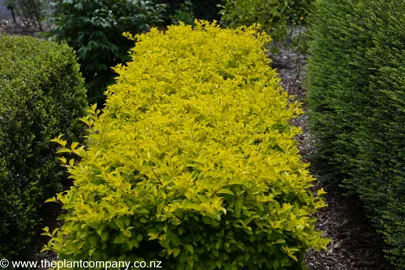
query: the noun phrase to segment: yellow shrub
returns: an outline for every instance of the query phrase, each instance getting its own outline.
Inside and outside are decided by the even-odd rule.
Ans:
[[[133,62],[115,69],[119,74],[116,84],[108,88],[107,106],[101,115],[93,106],[92,115],[83,120],[90,126],[87,147],[77,148],[77,144],[61,150],[76,153],[82,160],[77,164],[66,165],[75,183],[73,188],[57,197],[67,212],[64,225],[53,237],[46,248],[59,252],[61,259],[122,260],[162,260],[164,269],[299,269],[306,248],[323,248],[327,242],[314,228],[310,214],[324,205],[323,201],[307,190],[313,181],[300,157],[293,137],[299,130],[288,121],[300,112],[298,103],[289,104],[287,94],[281,90],[275,69],[271,69],[262,47],[270,38],[250,28],[225,30],[205,22],[196,22],[196,29],[183,25],[170,27],[165,34],[154,29],[148,34],[137,36],[138,42],[132,54]],[[67,142],[57,139],[63,146]]]

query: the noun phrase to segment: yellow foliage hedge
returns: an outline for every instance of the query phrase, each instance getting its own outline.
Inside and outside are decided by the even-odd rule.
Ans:
[[[327,242],[314,228],[314,221],[309,215],[324,205],[322,199],[308,191],[313,180],[300,158],[294,137],[299,129],[289,124],[289,120],[301,111],[298,103],[288,103],[287,94],[281,90],[275,69],[271,69],[262,47],[270,38],[252,28],[221,29],[214,24],[196,22],[195,29],[184,25],[170,27],[165,34],[154,28],[150,33],[137,36],[137,44],[132,53],[132,61],[126,66],[119,66],[115,69],[119,74],[116,83],[107,90],[107,105],[102,114],[93,107],[89,116],[83,120],[90,128],[86,147],[80,147],[75,143],[68,148],[61,138],[54,140],[65,146],[58,151],[75,153],[82,160],[77,164],[62,159],[74,181],[74,187],[49,201],[60,201],[67,212],[63,217],[65,222],[61,230],[54,232],[46,248],[59,252],[61,259],[118,260],[160,260],[165,269],[300,269],[304,252],[308,247],[323,248]]]

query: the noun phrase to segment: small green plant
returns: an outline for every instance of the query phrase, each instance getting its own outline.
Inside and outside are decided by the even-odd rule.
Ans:
[[[38,242],[34,242],[43,224],[40,218],[51,217],[44,206],[45,199],[61,191],[62,185],[67,185],[67,178],[54,153],[57,147],[49,141],[59,134],[64,133],[69,138],[81,141],[84,129],[78,118],[84,116],[87,107],[84,82],[79,70],[74,51],[65,44],[59,45],[53,42],[40,41],[31,37],[0,36],[0,191],[0,253],[7,258],[12,259],[27,258],[38,249]]]
[[[88,91],[88,98],[90,103],[97,103],[101,106],[105,101],[104,92],[107,86],[113,82],[115,74],[111,68],[120,63],[124,63],[129,60],[128,53],[129,49],[133,47],[133,42],[122,36],[122,32],[140,33],[149,31],[150,27],[158,25],[162,22],[162,16],[164,9],[164,5],[158,4],[152,0],[137,0],[133,1],[127,0],[59,0],[54,2],[53,23],[57,26],[49,33],[59,41],[65,41],[76,50],[82,72],[85,78]]]
[[[326,206],[321,197],[323,189],[315,197],[310,190],[312,178],[300,158],[294,137],[300,130],[288,122],[297,114],[302,112],[297,102],[289,102],[287,94],[282,91],[276,71],[271,69],[262,47],[270,38],[252,28],[222,29],[213,23],[195,21],[195,29],[187,25],[171,26],[163,33],[154,28],[150,33],[136,36],[138,42],[132,52],[132,61],[115,69],[119,75],[115,84],[108,88],[106,105],[102,113],[94,107],[90,110],[91,114],[83,119],[90,129],[86,146],[70,145],[60,137],[54,140],[63,147],[58,152],[69,152],[80,157],[80,162],[62,160],[75,184],[69,191],[48,200],[61,202],[67,213],[62,218],[65,222],[60,230],[44,233],[52,238],[44,250],[52,250],[58,253],[61,259],[80,260],[163,260],[165,269],[302,269],[303,255],[308,248],[324,248],[328,242],[314,227],[314,220],[311,216],[317,209]]]

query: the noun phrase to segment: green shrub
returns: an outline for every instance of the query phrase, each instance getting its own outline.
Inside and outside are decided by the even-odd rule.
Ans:
[[[266,32],[270,33],[273,39],[278,42],[283,42],[286,38],[292,26],[305,26],[309,15],[313,7],[314,0],[231,0],[226,0],[221,12],[222,16],[221,20],[223,24],[229,26],[251,25],[259,23]],[[300,39],[304,39],[302,34],[294,37],[294,43]]]
[[[223,30],[215,25],[196,21],[194,31],[190,25],[171,26],[165,34],[154,28],[149,34],[137,36],[137,43],[128,66],[120,66],[115,69],[120,74],[115,85],[109,87],[106,106],[102,114],[93,107],[92,114],[83,120],[90,126],[86,149],[75,144],[62,150],[76,154],[82,159],[79,163],[66,166],[76,185],[68,191],[49,201],[60,201],[67,213],[63,218],[65,222],[61,230],[55,232],[47,247],[59,253],[61,259],[84,260],[161,260],[166,269],[300,269],[305,250],[310,247],[323,248],[327,242],[314,228],[314,219],[309,216],[325,205],[322,199],[308,190],[313,180],[300,158],[294,137],[300,131],[288,121],[301,111],[298,103],[289,103],[287,95],[280,86],[276,71],[271,69],[262,48],[268,37],[251,29]],[[60,138],[55,140],[63,146],[67,143]]]
[[[392,263],[400,269],[405,269],[405,173],[404,169],[405,161],[404,149],[405,119],[405,69],[403,63],[405,55],[405,35],[402,30],[405,19],[405,1],[369,1],[361,0],[329,1],[323,0],[317,4],[318,13],[314,18],[312,34],[313,39],[308,73],[309,101],[311,113],[311,125],[313,131],[320,141],[319,148],[320,165],[325,168],[324,175],[331,174],[345,180],[344,184],[349,190],[357,192],[378,229],[390,247],[387,254]]]
[[[35,251],[32,246],[33,236],[38,235],[41,224],[41,213],[45,215],[47,210],[43,208],[45,199],[60,191],[66,175],[61,169],[55,154],[56,148],[49,140],[62,133],[75,140],[80,140],[84,129],[76,118],[83,116],[87,106],[83,79],[79,72],[79,68],[73,50],[66,45],[59,45],[55,43],[42,41],[29,37],[20,37],[0,36],[0,180],[0,253],[8,258],[21,258]]]
[[[122,36],[123,32],[139,33],[144,32],[149,30],[151,26],[157,25],[161,22],[163,11],[163,5],[158,4],[154,1],[148,0],[138,0],[134,1],[126,0],[56,0],[53,14],[56,27],[51,33],[59,41],[64,40],[77,51],[79,62],[81,66],[81,70],[85,78],[88,91],[88,98],[90,103],[96,102],[101,106],[104,102],[105,98],[103,93],[108,85],[112,83],[115,75],[111,68],[120,63],[124,63],[129,60],[128,53],[129,49],[132,48],[134,43]]]

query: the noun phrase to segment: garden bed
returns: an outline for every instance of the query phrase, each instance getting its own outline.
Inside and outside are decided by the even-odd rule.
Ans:
[[[324,236],[332,239],[327,251],[319,252],[309,250],[306,256],[307,264],[310,270],[321,269],[335,270],[348,269],[362,269],[366,270],[379,269],[392,269],[389,264],[385,261],[383,251],[384,243],[371,226],[361,206],[355,198],[349,198],[342,195],[344,191],[340,188],[335,186],[323,186],[328,193],[325,198],[328,207],[320,210],[316,216],[318,220],[317,227],[324,232]],[[306,92],[303,86],[303,79],[305,76],[305,66],[306,58],[289,50],[282,49],[280,55],[274,58],[275,67],[277,67],[282,81],[282,85],[287,92],[293,95],[304,104],[304,109],[306,109],[305,100],[306,96]],[[308,115],[303,114],[294,120],[294,124],[301,127],[303,132],[297,138],[302,158],[305,162],[310,162],[313,155],[316,151],[314,144],[315,142],[310,133],[308,127]],[[27,27],[20,21],[14,22],[12,18],[0,19],[0,32],[11,34],[36,35],[37,33],[34,29]],[[46,259],[50,260],[56,258],[56,254],[39,254],[38,259]],[[317,171],[312,171],[313,175],[317,176]],[[316,186],[321,187],[322,183],[317,183]]]

